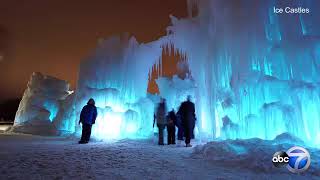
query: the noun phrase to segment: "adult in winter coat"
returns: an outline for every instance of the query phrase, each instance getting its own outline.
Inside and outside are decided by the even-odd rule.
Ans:
[[[185,138],[186,147],[191,147],[190,141],[193,136],[193,132],[195,125],[196,118],[195,113],[195,106],[193,102],[191,102],[191,98],[192,97],[188,96],[187,101],[183,102],[180,107],[180,109],[182,124],[184,131],[184,135],[186,139]]]
[[[160,145],[164,145],[163,134],[164,129],[167,124],[167,119],[166,117],[167,113],[166,100],[163,98],[162,97],[156,111],[156,121],[159,132],[159,137],[158,144]]]
[[[80,144],[84,144],[89,142],[91,134],[91,129],[93,124],[95,124],[95,122],[97,115],[97,109],[95,105],[95,101],[92,98],[88,101],[87,105],[84,106],[81,112],[80,117],[79,124],[82,123],[82,134],[81,139],[79,142]]]

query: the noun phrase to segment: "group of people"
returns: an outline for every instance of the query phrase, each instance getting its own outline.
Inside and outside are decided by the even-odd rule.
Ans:
[[[177,125],[178,131],[178,140],[183,140],[184,137],[185,139],[186,147],[193,147],[190,143],[191,139],[195,138],[194,137],[194,130],[196,118],[195,113],[195,106],[193,102],[191,102],[191,96],[188,96],[187,100],[181,104],[181,105],[177,113],[175,113],[174,109],[167,113],[166,100],[162,97],[154,115],[154,120],[153,127],[155,123],[156,122],[158,129],[158,144],[160,145],[164,145],[164,135],[163,137],[165,127],[167,127],[168,140],[168,144],[175,144],[175,128]]]
[[[168,114],[165,98],[161,98],[160,102],[158,106],[154,115],[154,120],[153,127],[156,121],[159,132],[159,138],[158,145],[164,145],[164,135],[163,137],[164,130],[167,126],[168,138],[168,144],[175,144],[175,134],[176,134],[175,130],[177,125],[178,131],[178,140],[182,140],[185,138],[186,147],[191,147],[190,141],[195,137],[193,132],[195,125],[196,118],[195,113],[195,105],[191,102],[191,98],[192,97],[188,96],[187,100],[182,103],[177,113],[176,114],[173,108]],[[92,125],[94,124],[97,117],[97,110],[94,99],[91,98],[83,108],[80,114],[79,124],[82,123],[82,134],[80,139],[79,144],[85,144],[89,142],[91,134]]]

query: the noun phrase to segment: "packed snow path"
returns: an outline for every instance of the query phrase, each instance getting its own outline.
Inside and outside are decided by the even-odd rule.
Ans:
[[[219,162],[205,160],[202,156],[192,154],[195,148],[187,148],[180,146],[158,146],[151,140],[124,140],[116,142],[94,142],[80,146],[74,138],[50,137],[45,137],[26,135],[8,135],[0,134],[0,179],[255,179],[259,176],[259,179],[316,179],[316,176],[307,177],[294,175],[285,170],[275,169],[267,173],[263,171],[255,170],[251,168],[246,170],[246,163],[233,163],[233,167]]]

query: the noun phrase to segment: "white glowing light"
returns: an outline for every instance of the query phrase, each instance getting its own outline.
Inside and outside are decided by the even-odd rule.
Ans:
[[[67,91],[69,95],[73,94],[75,92],[72,90],[68,91]]]
[[[104,113],[106,114],[101,114],[97,117],[96,124],[93,129],[93,136],[94,136],[100,139],[117,139],[120,137],[121,133],[121,127],[123,119],[122,120],[122,115],[121,113],[109,112]]]

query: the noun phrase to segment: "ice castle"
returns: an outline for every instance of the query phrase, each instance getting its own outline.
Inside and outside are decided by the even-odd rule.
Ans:
[[[32,76],[16,114],[15,129],[28,132],[31,126],[50,127],[50,132],[69,133],[78,133],[81,127],[77,125],[79,111],[90,97],[96,99],[98,110],[98,119],[93,131],[93,136],[103,139],[140,138],[150,137],[153,133],[152,125],[154,108],[158,98],[147,95],[147,88],[151,70],[155,66],[161,73],[161,52],[164,47],[171,46],[175,48],[172,52],[186,55],[191,76],[183,80],[178,78],[166,79],[160,77],[157,81],[160,91],[160,96],[170,99],[169,106],[177,109],[179,104],[190,93],[193,97],[196,107],[197,122],[196,129],[197,137],[202,140],[237,138],[245,139],[256,137],[263,139],[272,139],[283,133],[289,133],[300,138],[311,146],[320,146],[320,12],[314,8],[320,7],[320,2],[311,0],[299,1],[256,1],[244,0],[234,1],[212,0],[188,0],[189,17],[181,19],[171,16],[172,25],[167,28],[167,35],[155,41],[144,44],[137,42],[135,38],[124,35],[109,38],[100,42],[94,53],[81,63],[77,90],[71,93],[67,82],[36,73]],[[274,8],[294,9],[288,13],[275,13]],[[294,8],[307,8],[309,13],[295,13]]]

